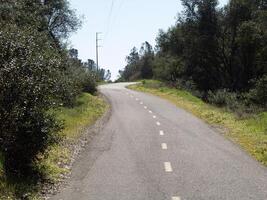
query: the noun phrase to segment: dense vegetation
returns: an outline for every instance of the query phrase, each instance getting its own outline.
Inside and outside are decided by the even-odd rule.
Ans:
[[[140,54],[135,47],[127,58],[127,65],[124,70],[120,71],[120,81],[125,81],[148,78],[153,78],[161,80],[175,87],[189,90],[197,96],[205,100],[220,106],[228,106],[229,109],[236,111],[242,110],[248,112],[253,112],[259,109],[267,109],[267,0],[232,0],[223,8],[218,8],[218,0],[181,0],[185,10],[178,15],[177,23],[165,32],[161,30],[157,38],[157,43],[154,53],[152,47],[147,42],[141,47]]]
[[[25,0],[21,1],[15,0],[3,0],[0,6],[0,24],[1,28],[0,33],[0,153],[4,167],[5,175],[8,177],[24,178],[31,177],[41,178],[43,175],[36,166],[38,160],[48,147],[60,141],[61,138],[58,133],[63,127],[63,124],[52,114],[51,110],[60,107],[73,107],[77,98],[82,92],[88,92],[92,94],[96,91],[96,82],[110,78],[110,72],[97,68],[92,60],[82,63],[78,58],[78,51],[74,49],[68,50],[64,41],[71,33],[77,30],[81,23],[74,11],[70,8],[67,0]]]

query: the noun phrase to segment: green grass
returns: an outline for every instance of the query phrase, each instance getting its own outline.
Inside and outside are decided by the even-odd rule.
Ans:
[[[62,174],[70,172],[68,168],[64,167],[70,160],[71,153],[69,148],[69,144],[75,142],[80,138],[83,133],[85,128],[95,123],[105,112],[108,108],[108,106],[104,100],[99,97],[91,95],[87,93],[83,93],[77,100],[76,105],[72,108],[67,108],[63,107],[53,111],[58,119],[64,122],[64,129],[59,133],[63,136],[64,140],[61,144],[58,144],[50,147],[45,154],[39,155],[39,161],[36,166],[45,176],[48,182],[57,182],[60,178]],[[0,159],[2,162],[0,162],[0,199],[15,199],[26,191],[29,195],[28,199],[38,199],[38,191],[40,187],[33,184],[29,181],[24,180],[20,181],[16,180],[12,181],[7,181],[5,177],[2,165],[3,161],[0,154]]]
[[[64,122],[64,129],[60,133],[64,139],[64,144],[69,144],[74,142],[78,140],[83,133],[85,128],[95,123],[97,119],[101,117],[106,110],[107,106],[103,99],[91,95],[87,93],[83,93],[77,100],[75,108],[65,108],[63,107],[55,111],[55,113],[58,119],[59,120]],[[71,153],[67,145],[56,145],[51,147],[47,153],[43,155],[45,159],[42,159],[42,161],[39,165],[39,169],[45,173],[47,178],[51,181],[52,180],[53,182],[57,181],[62,173],[67,173],[68,169],[61,167],[69,162],[70,157]]]
[[[82,132],[83,128],[94,123],[98,118],[102,116],[105,111],[106,111],[107,107],[106,103],[101,99],[98,97],[90,95],[90,94],[85,93],[79,97],[77,101],[77,105],[73,108],[63,108],[56,110],[56,114],[59,120],[63,120],[65,122],[65,126],[62,132],[63,136],[71,140],[79,138]]]
[[[153,94],[166,99],[170,101],[176,105],[188,111],[209,123],[209,124],[216,125],[222,127],[224,131],[224,135],[233,141],[238,144],[252,156],[264,165],[267,166],[267,112],[263,112],[253,116],[243,119],[238,118],[235,114],[224,109],[213,106],[208,104],[204,102],[200,99],[194,96],[190,93],[186,91],[170,88],[166,86],[162,83],[158,81],[150,80],[145,80],[140,84],[129,86],[130,89],[132,89]]]

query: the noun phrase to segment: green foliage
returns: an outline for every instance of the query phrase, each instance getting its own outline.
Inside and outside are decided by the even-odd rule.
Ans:
[[[51,146],[58,143],[61,138],[58,132],[62,128],[62,124],[55,116],[51,114],[50,110],[63,105],[68,106],[74,106],[77,96],[84,92],[94,93],[96,90],[96,82],[98,78],[94,72],[85,67],[85,64],[78,60],[78,51],[76,58],[72,58],[65,49],[62,41],[72,32],[78,28],[80,23],[73,10],[71,10],[67,0],[45,1],[33,0],[18,1],[12,0],[1,2],[0,11],[0,102],[0,151],[4,161],[3,166],[4,173],[8,178],[13,177],[23,177],[36,179],[42,176],[42,171],[38,171],[36,165],[39,161],[39,157]]]
[[[251,89],[248,94],[248,97],[251,101],[264,107],[267,108],[267,75],[265,75],[257,81],[256,80],[255,88]]]
[[[55,133],[59,128],[53,117],[44,112],[54,105],[53,98],[50,98],[56,90],[57,81],[61,78],[57,75],[61,65],[61,61],[59,56],[54,50],[50,48],[50,44],[44,35],[28,28],[24,30],[15,26],[10,26],[1,30],[0,37],[0,116],[0,126],[1,148],[5,158],[5,166],[6,172],[19,176],[30,174],[31,172],[30,168],[37,154],[44,151],[48,146],[57,141],[57,136]]]
[[[51,111],[58,121],[64,121],[64,127],[59,134],[64,138],[64,142],[59,143],[51,146],[47,149],[44,154],[38,155],[38,161],[35,166],[36,170],[40,172],[49,183],[57,183],[62,175],[70,172],[64,165],[68,165],[71,158],[72,151],[71,153],[70,143],[76,142],[79,137],[84,133],[84,129],[89,126],[93,124],[98,118],[102,116],[107,109],[107,105],[104,100],[96,96],[91,95],[87,93],[83,93],[77,97],[74,104],[74,107],[71,108],[67,107],[62,107],[56,108]],[[11,180],[4,175],[3,166],[1,166],[3,159],[2,155],[0,153],[0,199],[41,199],[38,193],[40,189],[41,185],[30,179],[28,181],[24,178],[20,180],[16,179]]]
[[[47,24],[45,28],[46,28],[50,35],[54,40],[59,40],[64,39],[68,37],[70,33],[75,32],[79,26],[80,26],[81,22],[74,11],[74,10],[70,9],[69,2],[65,0],[45,0],[43,1],[42,14],[46,17],[47,21],[46,24]]]
[[[181,59],[173,57],[174,56],[157,56],[154,61],[153,64],[153,72],[154,76],[161,80],[163,80],[169,82],[176,82],[180,76],[184,73],[184,64],[183,64]]]
[[[232,106],[238,102],[237,94],[236,93],[232,93],[225,89],[221,89],[223,90],[218,90],[214,93],[210,91],[208,92],[208,96],[207,98],[209,103],[217,105],[221,107],[226,106]]]
[[[107,109],[107,105],[104,100],[96,96],[86,93],[82,93],[75,100],[74,107],[60,107],[52,110],[57,120],[64,122],[64,127],[59,133],[64,139],[64,143],[69,144],[77,141],[84,132],[84,129],[91,125],[98,119],[102,116]],[[45,176],[49,181],[55,182],[59,180],[62,173],[68,172],[68,169],[65,169],[63,166],[68,164],[72,153],[68,147],[68,145],[57,144],[48,148],[46,152],[40,158],[40,162],[38,162],[37,167]],[[61,163],[60,165],[57,163]]]
[[[83,132],[82,131],[86,126],[91,125],[100,117],[102,116],[105,111],[106,111],[108,106],[104,100],[99,97],[86,93],[83,93],[77,97],[73,108],[65,107],[61,107],[54,110],[56,118],[60,121],[64,121],[65,125],[61,132],[61,136],[62,135],[68,140],[72,140],[79,137]]]
[[[152,68],[153,78],[164,81],[171,85],[181,89],[186,89],[205,100],[209,99],[213,103],[227,106],[238,110],[242,107],[248,107],[250,111],[254,106],[259,106],[266,109],[266,85],[265,78],[267,74],[267,12],[266,1],[232,0],[223,8],[218,8],[218,0],[181,0],[184,7],[183,13],[179,14],[176,24],[165,31],[160,30],[156,42],[156,53],[151,64],[144,65]],[[129,55],[130,60],[135,60],[134,64],[130,62],[120,74],[122,80],[134,80],[143,78],[143,62],[139,61],[145,58],[142,55],[136,54],[136,49]],[[238,107],[234,102],[233,96],[237,96],[236,101],[240,101]],[[228,96],[234,103],[226,103]]]
[[[95,82],[110,81],[111,77],[111,73],[110,70],[106,70],[102,68],[98,68],[96,64],[93,60],[89,59],[88,60],[88,61],[84,63],[82,63],[78,60],[83,67],[86,71],[87,72],[97,81]]]
[[[27,0],[23,1],[11,0],[3,0],[0,6],[0,127],[0,194],[7,196],[14,194],[16,199],[31,198],[24,194],[33,188],[39,189],[36,183],[41,180],[51,179],[48,177],[53,175],[53,171],[57,169],[54,165],[49,167],[50,160],[43,164],[44,157],[49,157],[48,149],[52,155],[57,154],[57,147],[62,138],[61,131],[64,127],[62,121],[50,111],[63,106],[70,108],[76,106],[77,97],[83,92],[96,93],[96,81],[110,78],[110,72],[103,69],[89,68],[89,63],[82,63],[78,58],[78,50],[68,51],[63,41],[73,32],[79,28],[80,21],[70,7],[67,0]],[[90,111],[94,117],[104,110],[101,107],[96,115],[95,109],[102,106],[97,99],[89,96],[88,99],[95,99],[88,106],[95,104],[94,109],[86,110],[86,117],[90,116]]]
[[[131,51],[129,55],[129,56],[126,57],[127,65],[123,71],[119,71],[120,75],[121,76],[119,80],[122,81],[130,81],[140,79],[145,79],[152,78],[153,75],[153,71],[152,66],[153,68],[154,52],[152,46],[147,42],[146,42],[142,44],[139,54],[137,48],[134,47]]]

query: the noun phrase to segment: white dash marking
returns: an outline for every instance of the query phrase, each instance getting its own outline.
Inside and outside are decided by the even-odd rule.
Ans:
[[[161,146],[163,150],[167,150],[167,144],[166,143],[162,143]]]
[[[156,117],[154,114],[153,118],[155,119]]]
[[[143,102],[140,102],[141,105],[143,105]]]
[[[171,198],[173,199],[171,200],[181,200],[181,198],[177,196],[175,196]]]
[[[162,130],[161,129],[159,133],[162,137],[164,135],[164,131]]]
[[[140,99],[136,98],[136,102],[137,101]]]
[[[164,162],[165,173],[166,172],[172,172],[172,170],[173,172],[172,167],[170,162]]]
[[[160,122],[155,123],[159,126],[161,125]]]
[[[151,109],[150,111],[149,109],[149,113],[152,113]]]
[[[144,106],[144,109],[147,109],[147,106]]]

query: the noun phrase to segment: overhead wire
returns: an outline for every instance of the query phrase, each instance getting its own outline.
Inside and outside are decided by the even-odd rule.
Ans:
[[[117,12],[116,11],[114,16],[113,13],[115,5],[115,1],[112,1],[111,6],[111,7],[108,17],[108,22],[107,29],[105,33],[105,36],[104,37],[106,41],[109,34],[112,30],[113,24],[117,21],[118,17],[119,12],[120,14],[121,7],[122,9],[124,2],[125,4],[125,0],[122,0],[118,3],[120,3],[118,7]]]
[[[114,22],[117,20],[118,14],[120,11],[122,7],[125,2],[125,0],[122,0],[120,3],[118,11],[114,18]]]
[[[114,7],[116,0],[112,0],[111,3],[111,4],[108,16],[108,20],[106,21],[108,21],[107,26],[104,37],[106,40],[107,35],[108,36],[110,29],[110,27],[112,23],[112,16],[114,8]]]

